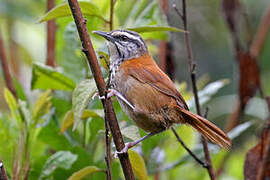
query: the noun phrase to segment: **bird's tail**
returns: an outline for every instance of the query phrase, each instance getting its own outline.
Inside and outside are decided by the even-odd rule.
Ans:
[[[231,145],[232,144],[228,136],[220,129],[212,123],[206,119],[185,109],[180,109],[181,113],[186,123],[190,125],[198,131],[205,137],[214,143],[224,148],[228,149]]]

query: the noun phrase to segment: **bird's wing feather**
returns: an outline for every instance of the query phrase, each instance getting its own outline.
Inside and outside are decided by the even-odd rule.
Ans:
[[[155,62],[152,58],[152,57],[148,55],[146,56],[145,56],[124,62],[123,65],[125,66],[126,72],[129,75],[133,77],[139,81],[143,83],[147,83],[160,92],[174,98],[179,106],[183,108],[188,109],[188,107],[180,93],[178,92],[174,85],[174,84],[166,74],[157,66]]]

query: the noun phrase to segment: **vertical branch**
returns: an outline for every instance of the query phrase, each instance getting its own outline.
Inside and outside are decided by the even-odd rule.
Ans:
[[[107,176],[107,180],[111,180],[112,179],[111,170],[111,141],[109,133],[110,131],[108,121],[108,120],[105,116],[105,148],[106,154],[105,159],[107,168],[106,171]],[[115,4],[114,0],[110,0],[110,19],[109,23],[110,27],[110,31],[114,30],[113,29],[113,25],[114,11],[114,4]],[[106,90],[108,86],[109,87],[110,82],[110,78],[109,78],[108,85],[107,83]],[[105,56],[104,58],[107,63]],[[111,76],[109,74],[109,77]],[[106,95],[106,92],[105,93]]]
[[[264,16],[263,16],[260,24],[254,38],[249,50],[251,55],[256,58],[257,57],[258,57],[263,47],[264,43],[266,39],[266,37],[270,27],[270,4],[269,4],[265,12]]]
[[[109,129],[108,120],[109,119],[105,118],[105,146],[106,154],[105,159],[107,168],[106,171],[107,178],[105,179],[110,180],[112,179],[111,170],[111,159],[112,161],[111,154],[111,139],[109,133]]]
[[[8,88],[15,97],[16,97],[16,92],[12,82],[12,78],[11,75],[7,61],[6,52],[5,54],[5,49],[2,37],[1,30],[0,31],[0,59],[2,67],[4,74],[4,76],[5,82]]]
[[[56,63],[55,62],[55,39],[56,27],[55,20],[51,20],[47,22],[47,50],[46,65],[50,66],[55,67]],[[54,7],[54,0],[47,0],[47,9],[48,11]]]
[[[267,166],[269,162],[270,156],[270,117],[269,115],[268,120],[265,126],[266,126],[265,131],[265,138],[263,134],[262,136],[261,143],[265,145],[261,148],[263,152],[261,158],[262,156],[262,159],[259,165],[256,180],[262,180],[266,178],[264,177],[267,171]],[[268,106],[268,111],[270,114],[270,97],[266,97],[266,101]],[[262,133],[264,134],[264,132]]]
[[[196,84],[196,80],[195,65],[193,62],[193,56],[192,52],[190,39],[190,35],[188,31],[187,24],[186,2],[185,0],[184,0],[182,0],[182,13],[177,9],[175,4],[173,5],[176,11],[183,21],[184,29],[187,33],[185,33],[185,38],[187,54],[190,71],[190,74],[192,83],[192,87],[195,101],[197,113],[199,115],[201,115],[201,111],[199,101],[198,92]],[[211,179],[211,180],[215,180],[216,179],[212,166],[211,158],[210,157],[208,147],[206,137],[205,139],[202,135],[202,142],[204,150],[205,158],[206,160],[208,173]]]
[[[167,73],[166,71],[167,67],[166,64],[167,66],[166,57],[166,42],[165,40],[161,40],[159,46],[159,52],[158,56],[159,66],[163,72]],[[159,2],[162,10],[165,15],[167,15],[168,5],[168,0],[160,0]]]
[[[114,30],[113,29],[113,25],[114,21],[113,22],[114,12],[114,5],[116,1],[117,0],[110,0],[110,19],[109,23],[110,27],[110,31]]]
[[[100,69],[95,52],[92,45],[86,26],[86,21],[83,17],[77,0],[68,0],[71,11],[76,24],[79,35],[82,43],[83,51],[85,53],[96,83],[100,96],[104,96],[106,91],[106,87],[105,82]],[[120,151],[125,147],[123,139],[114,111],[111,100],[106,98],[106,99],[102,100],[103,108],[104,106],[105,117],[108,120],[112,134],[113,139],[116,146],[117,151]],[[131,165],[129,160],[128,153],[118,155],[126,180],[133,180],[135,179]]]

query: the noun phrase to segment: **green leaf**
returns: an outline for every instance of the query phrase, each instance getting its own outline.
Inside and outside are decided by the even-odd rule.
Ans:
[[[69,6],[68,3],[63,3],[65,4],[61,4],[55,7],[45,14],[39,21],[40,22],[45,22],[49,20],[51,20],[57,18],[71,16],[71,11]],[[79,1],[80,8],[83,14],[87,16],[94,16],[99,18],[103,20],[104,20],[100,11],[96,5],[94,3],[81,1],[80,3]]]
[[[67,179],[69,180],[80,180],[87,176],[97,172],[103,172],[103,170],[95,166],[88,166],[72,174],[72,176]]]
[[[59,90],[72,91],[75,87],[75,83],[69,78],[63,74],[48,66],[39,64],[35,64],[33,65],[32,74],[31,89],[42,89],[46,90],[48,89]]]
[[[95,92],[96,88],[95,83],[93,79],[86,79],[82,81],[77,85],[72,94],[72,108],[74,115],[74,119],[73,130],[75,130],[79,122],[81,117],[84,110],[87,106],[89,102],[89,101]]]
[[[50,109],[52,105],[51,100],[51,92],[52,91],[48,90],[47,91],[41,94],[39,98],[35,103],[33,111],[33,116],[34,124],[37,124],[40,120],[41,117],[46,114],[50,112]]]
[[[70,111],[72,110],[68,111],[65,115],[61,125],[60,132],[62,133],[73,124],[74,120],[74,116],[72,111]],[[84,120],[91,117],[97,117],[102,118],[104,114],[100,113],[102,111],[91,110],[87,109],[85,110],[84,110],[80,118],[80,119]]]
[[[58,125],[56,121],[58,119],[54,119],[54,115],[49,121],[47,125],[45,122],[45,124],[41,129],[38,135],[38,137],[39,141],[40,141],[47,145],[48,147],[57,151],[69,149],[71,144],[72,145],[75,144],[72,140],[66,136],[63,136],[63,135],[59,133],[59,129]]]
[[[211,99],[211,97],[215,95],[218,91],[219,90],[230,82],[229,81],[228,79],[221,79],[223,80],[219,80],[211,83],[206,86],[200,91],[199,91],[198,95],[200,100],[200,104],[202,105],[204,104]],[[189,106],[191,107],[195,107],[194,101],[194,97],[189,101],[188,102]]]
[[[247,130],[252,124],[251,122],[247,122],[243,123],[237,126],[233,129],[227,134],[231,140],[236,138],[237,137],[243,132]]]
[[[15,98],[11,92],[6,88],[4,88],[4,96],[7,103],[11,112],[11,115],[19,122],[17,123],[21,123],[21,119],[19,114],[18,111],[18,106]]]
[[[148,179],[147,174],[147,172],[144,160],[138,153],[132,150],[131,150],[128,152],[130,160],[135,176],[140,180],[146,180]]]
[[[142,27],[126,28],[129,30],[134,31],[140,33],[153,32],[162,31],[166,31],[181,32],[185,32],[187,31],[178,28],[167,26],[140,26]]]
[[[13,78],[13,81],[12,81],[15,88],[18,99],[20,99],[24,101],[27,101],[27,96],[26,96],[23,88],[19,81],[15,78]]]
[[[121,133],[126,137],[134,141],[139,140],[137,139],[141,139],[140,138],[139,130],[137,126],[131,125],[132,126],[125,127],[121,129]]]
[[[50,157],[48,159],[43,167],[43,169],[41,175],[40,174],[39,180],[44,179],[46,179],[46,177],[49,177],[57,168],[70,169],[72,165],[77,159],[77,155],[75,154],[73,154],[69,151],[60,151],[58,152],[57,152]]]
[[[27,104],[26,102],[19,99],[18,102],[18,106],[20,113],[20,117],[24,120],[22,121],[26,121],[28,125],[29,125],[32,118],[31,114],[28,108],[27,109]]]

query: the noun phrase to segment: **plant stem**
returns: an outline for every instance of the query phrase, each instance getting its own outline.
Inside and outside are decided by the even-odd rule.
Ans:
[[[5,82],[8,88],[15,98],[17,97],[15,89],[12,82],[12,78],[11,75],[7,61],[6,52],[5,54],[5,49],[2,37],[2,33],[0,29],[0,59],[2,67],[4,74],[4,76]]]
[[[188,153],[200,164],[204,167],[207,168],[207,164],[202,161],[189,149],[177,133],[175,129],[173,127],[171,128],[173,132],[177,139]]]
[[[193,57],[190,39],[190,33],[188,33],[187,22],[186,2],[186,0],[182,0],[182,14],[177,10],[176,6],[174,3],[174,7],[181,18],[184,26],[184,30],[186,31],[185,35],[185,39],[186,45],[187,55],[190,71],[190,75],[192,83],[192,87],[195,101],[197,114],[200,115],[201,115],[201,111],[199,101],[198,92],[196,84],[196,80],[195,65],[193,62]],[[211,180],[215,180],[216,179],[212,165],[211,158],[209,152],[206,137],[205,139],[202,135],[202,141],[205,157],[207,166],[207,170]]]
[[[106,85],[99,66],[96,55],[91,42],[86,26],[86,22],[82,15],[79,5],[77,0],[68,0],[71,11],[76,24],[79,35],[82,43],[83,51],[86,56],[96,83],[100,96],[104,96],[106,91]],[[109,99],[105,98],[102,102],[104,109],[105,114],[105,118],[107,118],[109,125],[111,129],[112,135],[117,151],[120,151],[125,147],[123,139],[114,111],[110,97]],[[135,179],[131,165],[129,160],[128,153],[118,155],[124,174],[125,178],[128,180],[133,180]]]
[[[258,172],[256,178],[256,180],[262,180],[266,178],[264,177],[267,172],[267,168],[268,162],[270,158],[270,117],[268,117],[268,120],[265,126],[265,131],[266,137],[262,136],[261,143],[263,146],[261,148],[263,152],[262,156],[261,157],[262,159],[260,163],[258,168]],[[268,110],[270,114],[270,97],[266,97],[266,102],[268,106]],[[265,142],[265,143],[262,142],[266,141]]]
[[[263,47],[264,43],[265,42],[267,38],[266,37],[268,33],[270,26],[270,4],[269,4],[265,12],[264,16],[263,16],[260,24],[254,38],[249,50],[251,55],[256,58],[258,57]]]
[[[109,23],[110,27],[110,31],[114,30],[113,29],[113,25],[114,21],[113,22],[114,12],[114,4],[115,4],[114,0],[110,0],[110,19]]]
[[[109,123],[107,117],[105,117],[105,150],[106,151],[105,160],[107,168],[106,170],[107,178],[105,179],[110,180],[112,179],[111,170],[111,140],[109,134],[110,131],[108,123]],[[110,31],[114,30],[113,29],[113,25],[114,9],[114,0],[110,0],[110,20],[109,24],[110,26]],[[110,73],[109,75],[109,79],[107,85],[106,84],[106,89],[108,89],[110,84]],[[105,97],[107,97],[107,93],[105,91]],[[104,58],[107,64],[107,62],[105,56]]]
[[[112,179],[111,170],[111,159],[112,161],[111,156],[111,139],[109,133],[109,128],[108,121],[109,120],[105,119],[105,140],[106,148],[105,146],[106,154],[105,159],[107,168],[106,170],[107,178],[105,179],[110,180]]]
[[[55,20],[51,20],[47,22],[47,52],[46,65],[53,67],[55,67],[56,63],[55,62],[55,39],[56,27]],[[53,8],[55,3],[54,0],[47,0],[47,11],[48,11]]]

